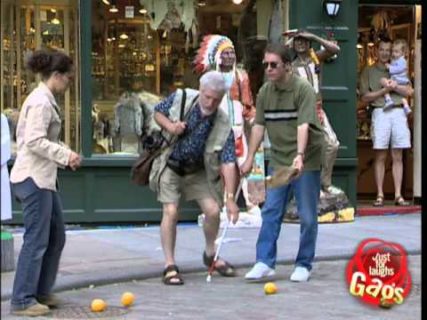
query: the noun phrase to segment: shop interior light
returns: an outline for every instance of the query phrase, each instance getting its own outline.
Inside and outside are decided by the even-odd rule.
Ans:
[[[108,0],[102,0],[103,3],[107,5],[110,5],[110,1]]]
[[[52,13],[56,13],[57,12],[55,8],[51,8],[50,10]]]
[[[60,20],[55,16],[51,21],[52,24],[59,25],[60,24]]]
[[[369,36],[369,41],[367,45],[370,47],[373,47],[375,43],[375,30],[372,28],[371,28]]]
[[[139,11],[139,13],[143,14],[147,14],[147,8],[146,10],[143,6]]]
[[[125,33],[124,32],[119,36],[121,40],[122,39],[125,40],[129,38],[129,36]]]
[[[356,48],[359,49],[363,49],[362,40],[362,36],[360,32],[359,31],[358,35]]]
[[[198,5],[199,7],[203,7],[206,6],[206,1],[198,1]]]
[[[232,0],[233,3],[237,5],[239,5],[244,1],[242,0]]]
[[[113,13],[117,13],[119,11],[117,7],[114,5],[113,4],[109,10],[109,12]]]
[[[342,1],[343,0],[323,0],[323,7],[326,13],[329,17],[334,18],[338,15]]]

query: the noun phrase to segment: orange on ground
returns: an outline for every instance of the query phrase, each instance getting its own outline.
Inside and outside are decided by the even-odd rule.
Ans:
[[[133,304],[135,300],[135,297],[133,293],[129,292],[124,292],[121,298],[121,302],[123,306],[129,306]]]
[[[101,299],[93,299],[91,305],[91,310],[94,312],[100,312],[104,311],[107,307],[107,305],[105,301]]]
[[[264,286],[264,290],[265,294],[267,294],[268,295],[277,293],[278,289],[276,285],[272,282],[267,282]]]

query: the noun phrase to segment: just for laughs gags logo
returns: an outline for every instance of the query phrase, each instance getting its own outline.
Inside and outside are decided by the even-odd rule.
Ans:
[[[347,265],[346,272],[346,279],[349,286],[349,290],[350,294],[360,299],[369,305],[383,307],[390,307],[396,304],[402,304],[409,293],[411,288],[411,277],[407,265],[407,257],[406,252],[402,246],[398,244],[384,241],[379,239],[370,238],[365,240],[360,243],[354,255]]]

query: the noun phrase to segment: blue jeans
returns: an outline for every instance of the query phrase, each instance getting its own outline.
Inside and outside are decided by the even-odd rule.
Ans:
[[[315,249],[318,227],[317,212],[317,208],[320,192],[320,170],[314,171],[304,171],[301,176],[296,179],[289,184],[280,187],[267,189],[266,200],[262,209],[262,223],[256,246],[256,261],[266,263],[270,268],[274,268],[276,264],[277,248],[277,240],[279,236],[282,224],[283,216],[291,194],[295,195],[300,223],[300,237],[299,248],[295,264],[297,266],[301,266],[311,270],[313,261],[315,254]],[[270,175],[273,170],[269,170]]]
[[[45,297],[50,294],[55,281],[58,270],[60,258],[65,242],[65,227],[63,219],[61,200],[57,192],[38,188],[32,179],[29,178],[20,183],[12,184],[13,190],[15,195],[21,203],[23,211],[23,217],[25,230],[23,238],[24,241],[19,255],[13,288],[11,304],[12,310],[18,310],[25,309],[36,303],[36,297]]]

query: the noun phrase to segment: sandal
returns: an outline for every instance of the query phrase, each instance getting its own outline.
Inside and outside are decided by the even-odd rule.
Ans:
[[[163,274],[163,280],[162,280],[165,285],[183,285],[184,281],[180,274],[178,267],[175,265],[169,265],[164,269]]]
[[[382,207],[384,204],[384,196],[382,196],[378,195],[376,199],[373,203],[373,206],[378,207]]]
[[[409,202],[405,200],[402,196],[398,196],[400,197],[396,197],[394,202],[395,202],[396,207],[397,206],[409,206],[410,204]]]
[[[214,269],[215,270],[221,275],[227,277],[232,277],[236,276],[236,272],[235,268],[231,264],[224,260],[218,257],[217,262],[216,260]],[[203,261],[205,265],[209,268],[212,264],[214,259],[214,256],[207,256],[206,252],[203,252]],[[221,261],[223,263],[219,266],[217,266],[217,263]]]

